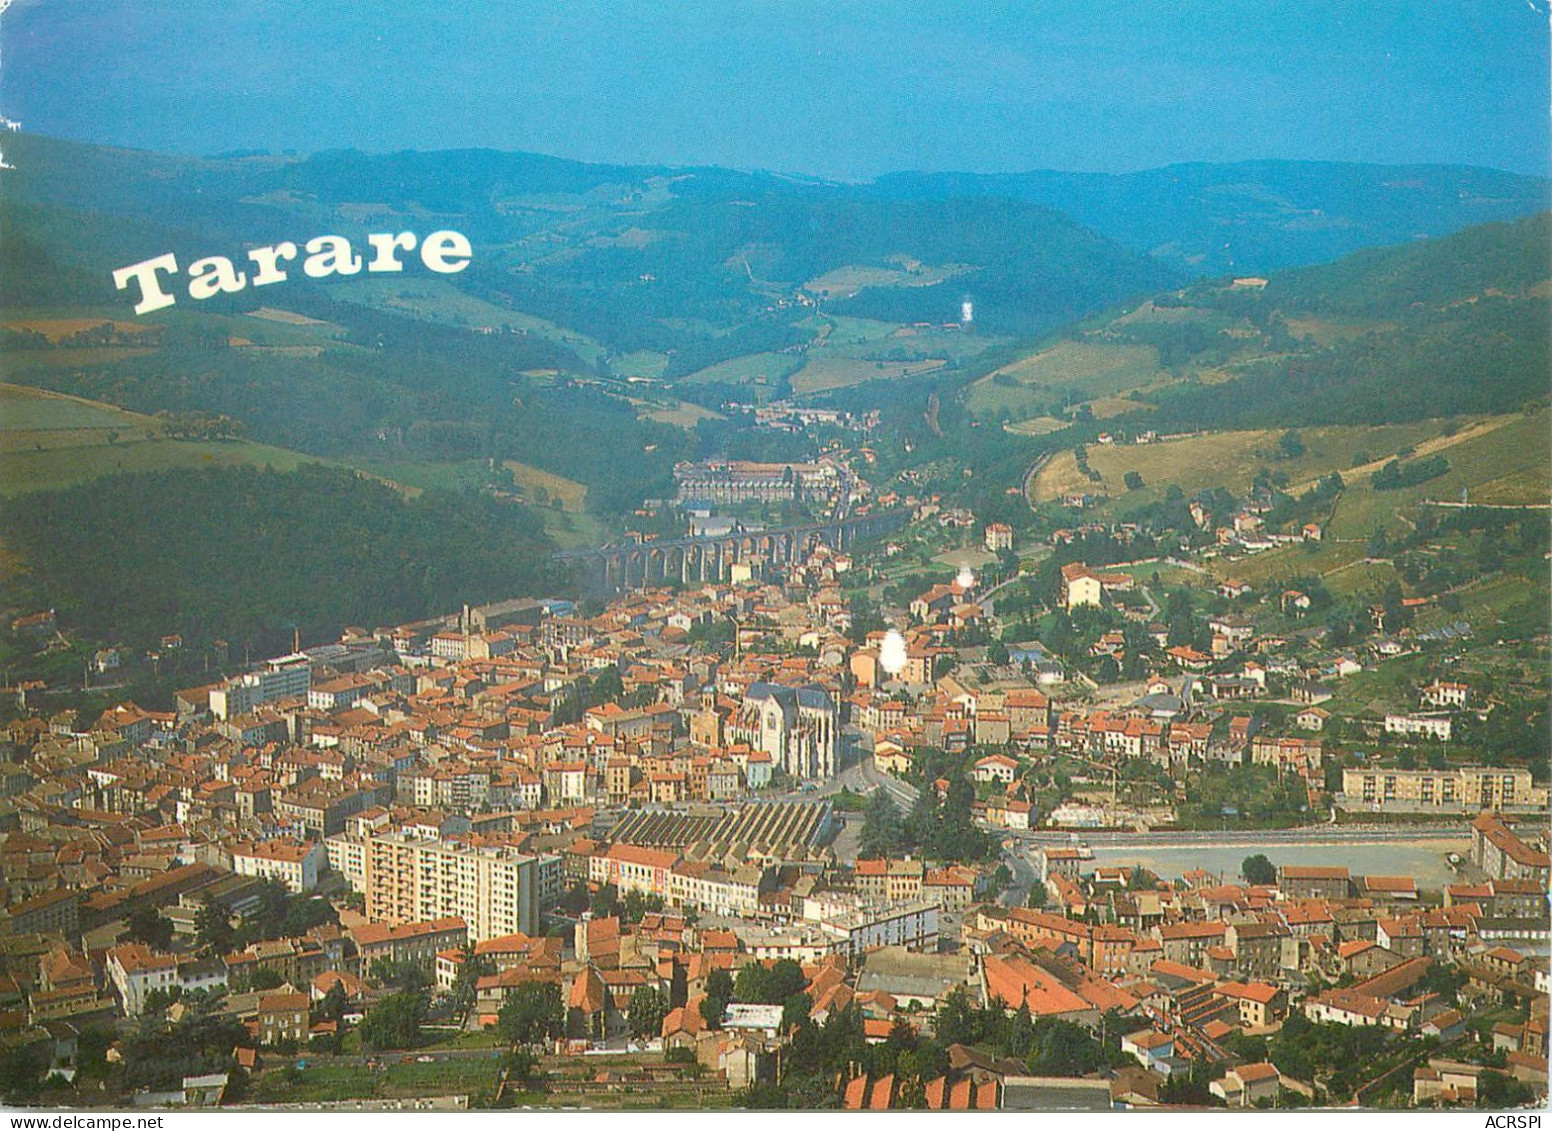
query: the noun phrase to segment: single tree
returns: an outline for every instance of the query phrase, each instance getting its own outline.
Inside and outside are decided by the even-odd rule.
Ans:
[[[476,1004],[477,984],[480,978],[495,973],[494,962],[490,955],[479,955],[471,943],[463,951],[452,989],[454,1008],[466,1017]]]
[[[661,1035],[663,1022],[668,1012],[666,995],[653,986],[643,985],[634,992],[629,1002],[629,1027],[631,1036],[639,1040],[649,1040]]]
[[[382,999],[367,1012],[360,1025],[360,1033],[363,1044],[376,1049],[403,1049],[415,1047],[419,1041],[421,1027],[425,1019],[428,1003],[426,995],[422,992],[402,991]]]
[[[905,845],[905,827],[898,810],[882,788],[875,790],[869,798],[864,814],[863,826],[858,853],[865,857],[883,857],[899,852]]]
[[[1277,881],[1277,869],[1265,854],[1256,854],[1243,859],[1240,873],[1247,883],[1255,885],[1274,885]]]
[[[528,982],[519,985],[502,1006],[498,1014],[497,1031],[504,1039],[515,1045],[537,1044],[560,1037],[565,1030],[566,1016],[559,985],[552,983]]]
[[[348,999],[342,982],[336,980],[315,1008],[313,1014],[313,1020],[318,1023],[332,1022],[336,1028],[329,1043],[330,1051],[337,1055],[342,1049],[345,1027],[344,1020],[348,1007]]]
[[[215,901],[205,900],[196,912],[194,922],[197,941],[213,955],[222,955],[232,950],[236,933],[231,921],[231,916],[225,905]]]
[[[173,924],[152,908],[143,908],[130,915],[127,921],[129,938],[159,951],[166,951],[171,944],[173,933]]]

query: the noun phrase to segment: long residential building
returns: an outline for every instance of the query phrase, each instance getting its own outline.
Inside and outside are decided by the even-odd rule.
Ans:
[[[516,933],[535,934],[538,926],[538,870],[536,858],[506,845],[477,844],[413,836],[398,831],[353,836],[339,835],[327,840],[331,865],[365,896],[366,912],[371,919],[397,924],[460,917],[466,922],[472,942]]]
[[[296,654],[270,660],[263,669],[236,677],[212,689],[209,694],[209,709],[216,718],[223,720],[250,712],[256,707],[275,700],[308,695],[312,684],[312,664],[306,655]]]
[[[1459,766],[1445,769],[1404,769],[1396,767],[1369,767],[1343,769],[1343,791],[1348,801],[1382,809],[1388,806],[1427,806],[1464,812],[1485,810],[1545,808],[1548,800],[1547,788],[1534,786],[1529,769],[1514,767]]]
[[[692,464],[679,464],[674,470],[680,501],[727,504],[755,501],[768,502],[795,498],[799,492],[828,494],[839,488],[841,480],[838,468],[831,462],[773,464],[734,460],[723,460]]]

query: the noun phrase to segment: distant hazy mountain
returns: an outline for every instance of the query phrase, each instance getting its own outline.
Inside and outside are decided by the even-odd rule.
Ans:
[[[531,154],[476,150],[367,154],[343,149],[305,156],[253,154],[197,159],[20,135],[8,139],[0,265],[10,280],[2,296],[10,303],[119,305],[107,269],[164,251],[239,254],[244,246],[329,232],[356,237],[373,230],[458,228],[475,241],[476,257],[468,271],[440,279],[486,304],[480,317],[501,322],[501,311],[532,315],[587,336],[610,355],[646,350],[662,357],[667,380],[744,354],[802,349],[814,336],[811,307],[893,323],[951,322],[966,296],[974,301],[977,326],[993,335],[1032,336],[1195,276],[1262,273],[1331,260],[1374,244],[1404,245],[1380,260],[1415,278],[1427,303],[1445,280],[1502,274],[1510,264],[1423,243],[1485,220],[1515,219],[1547,206],[1547,180],[1485,169],[1279,162],[1179,166],[1133,174],[895,174],[863,186],[716,168],[598,165]],[[1364,286],[1362,256],[1319,275],[1279,277],[1268,295]],[[236,296],[237,307],[276,300],[273,290]]]
[[[1552,205],[1552,185],[1544,178],[1478,168],[1451,166],[1405,166],[1267,160],[1229,164],[1186,164],[1128,174],[1088,174],[1041,171],[1004,175],[900,173],[879,178],[869,190],[893,199],[928,199],[951,195],[999,196],[1047,205],[1133,249],[1147,251],[1169,264],[1196,274],[1255,273],[1328,261],[1362,248],[1442,235],[1476,224],[1518,218]]]
[[[853,269],[833,288],[812,291],[837,310],[903,322],[957,320],[962,296],[974,296],[978,324],[993,333],[1033,334],[1181,279],[1173,270],[1042,205],[991,198],[884,199],[852,187],[761,173],[592,165],[527,154],[474,150],[376,155],[337,150],[301,158],[254,156],[197,160],[20,135],[6,150],[17,168],[6,174],[7,199],[49,230],[18,232],[34,255],[41,243],[51,260],[98,267],[168,250],[234,253],[242,245],[330,232],[354,237],[371,230],[457,228],[476,244],[475,265],[449,282],[492,303],[578,329],[613,349],[673,352],[706,364],[743,352],[796,346],[806,337],[785,329],[808,312],[791,300],[800,289],[831,272]],[[117,302],[104,273],[97,293],[79,296],[82,302]]]

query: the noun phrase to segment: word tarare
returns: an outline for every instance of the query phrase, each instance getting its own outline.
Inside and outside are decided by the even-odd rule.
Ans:
[[[225,256],[208,256],[189,264],[186,289],[190,298],[200,300],[284,281],[289,277],[282,264],[292,262],[305,251],[300,270],[309,278],[320,279],[335,275],[355,275],[364,268],[371,273],[394,273],[405,269],[399,255],[419,249],[420,260],[428,270],[442,274],[454,274],[466,268],[473,253],[468,238],[454,230],[434,231],[422,241],[412,232],[369,234],[366,238],[372,256],[364,260],[345,236],[321,235],[307,241],[301,250],[289,240],[247,251],[247,258],[253,265],[251,275]],[[167,253],[111,272],[117,290],[138,286],[140,297],[133,310],[137,316],[176,304],[176,297],[163,286],[181,273],[175,254]]]

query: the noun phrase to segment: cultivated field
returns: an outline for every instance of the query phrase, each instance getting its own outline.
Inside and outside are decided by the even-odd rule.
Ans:
[[[639,350],[610,359],[608,364],[611,372],[620,377],[640,377],[656,379],[661,378],[669,360],[666,354],[653,351]]]
[[[27,447],[32,447],[31,436],[45,437],[58,432],[62,438],[73,438],[78,433],[103,431],[102,442],[106,443],[106,432],[139,429],[142,435],[147,428],[160,430],[155,419],[98,402],[23,386],[0,385],[0,445],[20,434],[29,436]],[[66,445],[48,444],[44,446],[76,446],[72,443]]]
[[[685,382],[711,384],[718,383],[735,385],[752,383],[773,385],[786,373],[792,370],[799,360],[792,355],[774,352],[760,352],[730,359],[697,371],[683,378]]]
[[[607,352],[596,340],[543,319],[485,301],[442,281],[406,277],[393,279],[358,279],[336,285],[341,298],[448,324],[467,327],[512,327],[566,346],[591,365]]]
[[[1160,376],[1156,349],[1150,346],[1066,340],[1007,365],[971,385],[967,402],[972,413],[985,420],[1006,410],[1013,420],[1032,416],[1055,395],[1069,391],[1084,401],[1109,396],[1154,383]]]
[[[0,385],[0,493],[13,494],[64,487],[114,473],[211,466],[268,465],[286,471],[313,459],[288,450],[243,440],[175,440],[167,438],[158,419],[85,399],[20,386]]]
[[[1041,416],[1003,425],[1004,429],[1011,433],[1028,436],[1039,436],[1048,434],[1058,431],[1067,426],[1067,422],[1050,416]]]
[[[336,330],[340,329],[337,325],[286,310],[266,306],[250,312],[249,317],[290,325],[328,327]]]
[[[1384,525],[1399,533],[1400,523],[1392,518],[1398,511],[1414,512],[1420,500],[1458,501],[1464,488],[1469,501],[1502,504],[1547,504],[1552,475],[1552,461],[1547,446],[1548,413],[1543,411],[1525,415],[1515,414],[1463,424],[1454,436],[1440,437],[1432,446],[1417,445],[1418,456],[1438,451],[1449,462],[1449,470],[1437,478],[1415,486],[1395,490],[1373,491],[1364,480],[1357,485],[1360,489],[1344,491],[1330,522],[1328,533],[1338,537],[1366,538],[1377,526]]]
[[[1149,444],[1088,445],[1088,465],[1101,476],[1101,483],[1095,485],[1082,474],[1071,451],[1059,452],[1034,479],[1031,493],[1035,502],[1057,498],[1066,491],[1098,490],[1116,497],[1125,495],[1128,506],[1159,500],[1171,483],[1189,494],[1218,485],[1238,494],[1248,489],[1261,467],[1288,475],[1289,483],[1310,486],[1321,476],[1336,471],[1347,479],[1358,456],[1366,466],[1382,454],[1387,460],[1403,447],[1418,446],[1438,436],[1445,425],[1439,420],[1409,424],[1374,426],[1339,426],[1299,430],[1305,453],[1295,459],[1278,459],[1278,430],[1256,430],[1210,433]],[[1128,471],[1139,472],[1144,488],[1128,493],[1123,482]],[[1480,422],[1459,422],[1461,433]]]
[[[1262,589],[1273,582],[1286,583],[1297,577],[1317,574],[1332,593],[1343,594],[1366,591],[1380,578],[1380,584],[1394,576],[1394,570],[1386,564],[1366,562],[1366,549],[1362,542],[1352,541],[1338,542],[1328,540],[1320,543],[1299,543],[1233,560],[1217,559],[1210,563],[1213,580],[1237,579]]]
[[[570,513],[581,513],[585,508],[585,502],[588,489],[586,485],[514,460],[504,460],[503,464],[512,474],[514,480],[531,501],[539,502],[542,498],[559,499],[563,510]]]
[[[1546,506],[1552,471],[1545,445],[1547,412],[1463,421],[1455,434],[1417,443],[1417,453],[1442,452],[1451,464],[1448,473],[1422,484],[1396,490],[1375,491],[1367,475],[1348,482],[1326,522],[1323,541],[1287,546],[1234,561],[1214,561],[1213,572],[1219,578],[1236,577],[1256,585],[1312,574],[1321,576],[1327,588],[1339,596],[1377,592],[1398,575],[1389,562],[1368,560],[1367,539],[1380,527],[1397,536],[1409,531],[1425,499],[1458,501],[1462,487],[1469,490],[1469,500],[1519,506]],[[1432,608],[1419,616],[1418,628],[1428,628],[1463,619],[1478,623],[1490,622],[1502,609],[1533,596],[1535,589],[1525,578],[1494,578],[1460,592],[1464,611],[1452,614]],[[1303,433],[1308,443],[1318,434],[1313,430]]]
[[[114,319],[90,317],[69,318],[22,318],[8,319],[1,323],[6,329],[39,334],[54,344],[67,337],[84,332],[97,331],[107,327],[112,334],[121,339],[159,334],[161,327],[153,324],[129,322]]]
[[[485,461],[479,459],[443,462],[384,459],[354,459],[352,465],[366,474],[396,486],[408,497],[415,497],[427,490],[443,490],[458,492],[477,490],[485,483],[487,476]]]
[[[724,419],[720,414],[704,407],[687,401],[677,401],[670,405],[664,405],[633,399],[632,404],[636,406],[638,417],[687,429],[693,429],[700,421]]]
[[[810,360],[805,366],[790,378],[794,394],[811,393],[874,381],[922,374],[943,368],[945,361],[940,358],[930,358],[913,361],[868,361],[852,358],[836,356]]]
[[[1459,612],[1433,607],[1423,610],[1416,618],[1413,626],[1415,631],[1426,631],[1465,620],[1481,631],[1482,626],[1493,624],[1504,609],[1528,601],[1545,602],[1546,587],[1544,578],[1535,580],[1511,574],[1473,582],[1455,592],[1461,603]]]
[[[325,462],[284,449],[246,441],[191,441],[162,439],[146,440],[142,439],[109,445],[0,452],[0,493],[11,495],[32,491],[62,488],[110,474],[183,468],[244,465],[267,466],[284,471],[308,462]]]
[[[938,266],[910,262],[888,267],[860,265],[849,265],[834,269],[804,284],[804,290],[823,297],[848,297],[867,287],[916,287],[934,285],[969,270],[965,265],[950,264]]]

